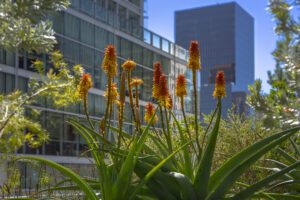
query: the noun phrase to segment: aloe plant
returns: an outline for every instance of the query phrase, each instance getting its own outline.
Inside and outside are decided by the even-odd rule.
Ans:
[[[209,134],[208,142],[199,162],[193,163],[191,149],[184,148],[172,159],[179,159],[180,154],[183,158],[180,167],[170,161],[171,166],[157,170],[157,175],[150,179],[147,185],[158,199],[193,199],[197,200],[206,199],[210,200],[227,198],[234,199],[245,199],[259,195],[264,195],[270,198],[277,196],[283,198],[280,194],[267,193],[262,191],[265,187],[270,186],[273,181],[278,179],[287,173],[296,173],[295,169],[300,166],[300,161],[296,160],[285,166],[280,170],[266,177],[254,184],[249,186],[244,185],[244,189],[235,193],[231,190],[238,182],[239,177],[260,158],[269,151],[275,148],[284,141],[299,131],[300,127],[295,127],[275,134],[258,141],[250,146],[244,149],[226,161],[226,162],[212,173],[212,160],[215,152],[216,140],[218,136],[218,131],[221,113],[221,100],[218,100],[217,111],[214,126]],[[154,161],[142,162],[138,162],[136,172],[140,178],[144,178],[145,174],[160,160],[152,160]],[[173,117],[179,131],[179,134],[183,134],[180,125],[173,114]],[[167,151],[156,141],[157,148],[162,152]]]

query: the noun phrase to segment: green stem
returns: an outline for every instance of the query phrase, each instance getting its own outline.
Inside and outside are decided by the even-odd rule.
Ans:
[[[129,95],[130,104],[132,111],[133,118],[136,123],[137,123],[135,112],[133,100],[132,88],[130,84],[131,80],[131,71],[128,71],[128,77],[127,75],[128,81],[127,80],[128,85]]]
[[[108,89],[107,100],[106,110],[104,118],[105,119],[101,122],[104,123],[105,123],[103,127],[103,135],[107,129],[107,123],[110,123],[108,122],[107,121],[109,115],[110,105],[111,88],[111,78],[112,77],[108,76],[108,86],[107,91]]]
[[[173,152],[172,147],[172,140],[170,130],[170,126],[169,122],[168,113],[166,107],[164,107],[165,111],[165,115],[167,128],[167,134],[168,138],[167,136],[167,141],[169,148],[170,153],[171,153]]]
[[[87,118],[88,122],[92,129],[94,129],[93,123],[92,125],[89,115],[88,110],[87,96],[84,100],[84,111]]]
[[[183,97],[184,96],[180,97],[181,108],[182,110],[184,121],[186,128],[189,138],[190,141],[192,141],[192,137],[190,132],[187,120],[184,108],[184,101]],[[197,154],[197,151],[193,143],[191,143],[192,146],[196,154]]]
[[[136,112],[139,112],[139,97],[138,86],[136,86],[135,96],[136,104]],[[137,128],[139,133],[141,134],[140,129],[141,126],[140,119],[138,116],[139,116],[139,113],[137,113],[135,114],[136,118]]]
[[[160,112],[161,119],[162,129],[164,135],[167,141],[168,148],[170,149],[170,145],[168,141],[168,137],[166,133],[164,124],[163,113],[162,108],[160,104],[158,104]]]
[[[197,84],[196,75],[196,70],[193,70],[193,80],[194,96],[194,102],[195,114],[194,118],[195,122],[195,127],[196,139],[196,143],[198,148],[198,152],[201,152],[201,147],[199,141],[198,125],[198,121],[197,117],[198,113],[197,114],[198,109],[197,104],[197,87],[196,82]]]
[[[204,134],[202,142],[202,147],[204,147],[205,138],[206,138],[208,131],[211,125],[216,113],[218,108],[217,107],[214,111],[214,112],[211,118],[207,128]]]

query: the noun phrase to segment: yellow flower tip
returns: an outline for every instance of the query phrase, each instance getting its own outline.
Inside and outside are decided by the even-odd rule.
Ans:
[[[131,86],[138,86],[142,84],[143,84],[143,80],[138,78],[133,78],[131,82],[130,83]]]
[[[133,70],[136,66],[136,64],[133,60],[127,59],[123,64],[122,66],[123,68],[124,69],[128,71],[129,71]]]
[[[225,76],[223,71],[218,71],[216,77],[215,87],[213,95],[216,98],[221,98],[225,96],[226,96],[226,85]]]
[[[159,82],[159,93],[158,100],[164,105],[165,105],[169,96],[168,82],[167,79],[166,75],[162,74],[160,77]]]
[[[117,87],[116,83],[112,83],[110,89],[110,99],[108,99],[109,101],[113,102],[117,102],[119,94],[118,95]],[[107,99],[108,98],[108,93],[109,93],[108,89],[109,91],[108,85],[104,95]]]
[[[181,97],[187,96],[187,90],[186,83],[186,79],[184,74],[179,74],[177,78],[175,92],[176,96]]]
[[[145,114],[144,118],[147,123],[150,123],[151,118],[155,112],[155,108],[153,104],[149,102],[146,105],[145,110]],[[158,118],[156,114],[152,122],[152,126],[153,125],[157,122]]]
[[[191,41],[189,49],[189,53],[190,55],[188,63],[188,67],[193,70],[199,70],[201,69],[200,54],[199,46],[198,41]]]
[[[172,110],[173,106],[173,100],[171,95],[169,95],[167,99],[166,106],[166,107],[168,110]]]
[[[152,94],[153,98],[156,98],[156,100],[159,96],[159,89],[160,81],[160,77],[162,74],[161,66],[160,61],[159,63],[158,61],[154,63],[154,68],[153,83],[153,89]]]
[[[104,58],[102,63],[102,67],[105,73],[112,77],[116,76],[117,74],[117,61],[116,50],[114,46],[112,45],[108,45],[105,50],[105,53]]]
[[[87,73],[84,73],[81,78],[78,86],[78,91],[81,98],[81,99],[85,100],[87,96],[88,92],[88,91],[92,86],[93,85],[91,75]]]

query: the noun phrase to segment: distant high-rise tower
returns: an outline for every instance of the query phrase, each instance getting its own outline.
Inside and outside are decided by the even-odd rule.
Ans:
[[[190,40],[198,40],[200,44],[202,67],[200,77],[200,109],[202,113],[209,114],[215,107],[215,101],[212,96],[214,85],[215,75],[218,70],[222,70],[225,72],[227,95],[223,102],[223,114],[235,104],[235,108],[238,113],[247,112],[247,107],[245,103],[248,85],[254,83],[254,21],[253,17],[237,4],[233,3],[220,4],[175,12],[175,39],[176,43],[188,49]]]

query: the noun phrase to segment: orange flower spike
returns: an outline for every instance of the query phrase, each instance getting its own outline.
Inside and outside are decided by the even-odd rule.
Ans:
[[[173,100],[171,95],[169,95],[167,99],[166,106],[166,107],[168,110],[172,110],[173,106]]]
[[[177,78],[175,92],[176,96],[181,97],[187,96],[187,92],[186,81],[185,75],[181,74],[179,74]]]
[[[159,63],[158,61],[154,63],[154,68],[153,83],[153,90],[152,94],[153,98],[156,98],[156,100],[159,96],[159,89],[160,81],[160,77],[162,74],[161,66],[160,61]]]
[[[221,98],[225,96],[226,96],[226,85],[225,76],[223,71],[218,71],[216,77],[215,87],[213,95],[216,98]]]
[[[136,63],[132,60],[128,59],[123,63],[122,67],[124,67],[122,68],[128,71],[132,71],[136,66]]]
[[[131,86],[135,86],[136,87],[142,84],[143,84],[143,80],[138,78],[133,78],[130,84]]]
[[[190,53],[189,57],[188,66],[190,69],[197,71],[195,70],[199,70],[201,69],[200,54],[199,46],[197,41],[191,41],[189,49],[189,55]]]
[[[160,76],[159,83],[159,96],[158,98],[160,102],[161,102],[164,106],[165,104],[166,103],[169,96],[168,82],[166,77],[167,76],[163,74]]]
[[[117,61],[116,50],[114,46],[112,45],[108,45],[105,50],[105,53],[104,58],[102,63],[102,67],[105,73],[107,74],[111,77],[115,77],[117,74]]]
[[[80,96],[80,97],[82,100],[86,100],[88,92],[88,91],[92,86],[93,85],[91,75],[87,73],[84,73],[81,78],[80,81],[79,85],[78,86],[78,92]]]
[[[149,102],[148,102],[145,107],[145,114],[144,118],[147,123],[149,123],[151,119],[151,118],[155,112],[155,108],[153,104]],[[152,125],[153,125],[157,122],[158,118],[156,114],[153,120]]]
[[[112,102],[116,102],[117,104],[118,100],[118,96],[119,96],[117,89],[116,83],[112,83],[111,85],[110,92],[110,97],[109,101]],[[107,88],[104,95],[107,99],[108,96],[108,88],[109,90],[108,86]]]

